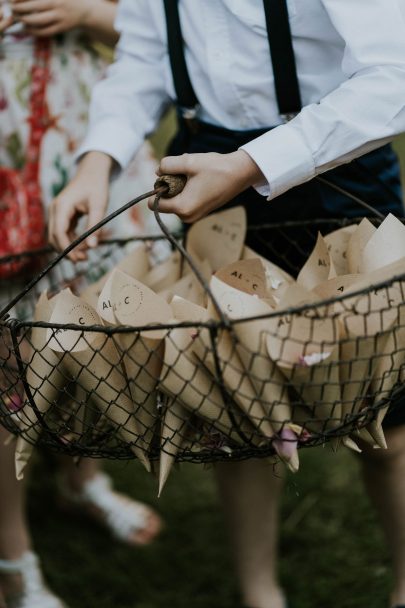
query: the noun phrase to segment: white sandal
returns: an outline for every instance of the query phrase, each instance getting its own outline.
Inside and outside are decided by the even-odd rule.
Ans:
[[[63,478],[59,477],[58,484],[61,497],[66,501],[67,505],[84,506],[94,507],[100,511],[102,520],[115,538],[128,544],[139,545],[147,545],[160,532],[162,525],[160,518],[151,508],[144,504],[117,493],[113,489],[112,481],[109,476],[103,473],[97,473],[92,479],[84,483],[79,493],[70,489]],[[133,535],[152,527],[151,539],[144,541],[130,540]]]
[[[6,597],[6,604],[8,608],[67,608],[63,602],[48,589],[44,581],[40,567],[39,560],[36,554],[30,551],[26,551],[18,560],[0,560],[0,574],[21,576],[22,588],[21,592],[11,597]]]

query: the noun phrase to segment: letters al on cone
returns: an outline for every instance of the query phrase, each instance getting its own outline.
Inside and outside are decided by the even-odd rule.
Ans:
[[[133,411],[141,437],[141,443],[147,451],[153,438],[158,417],[156,386],[159,378],[163,360],[164,338],[167,330],[149,330],[117,333],[114,337],[120,352],[128,380],[133,402]],[[124,325],[138,327],[146,327],[151,324],[163,324],[168,322],[171,317],[171,310],[167,302],[142,283],[119,271],[114,271],[100,295],[98,306],[98,310],[105,320],[112,325]]]

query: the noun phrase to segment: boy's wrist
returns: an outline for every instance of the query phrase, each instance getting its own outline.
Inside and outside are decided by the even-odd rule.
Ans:
[[[240,149],[231,154],[232,158],[233,170],[234,175],[236,175],[243,189],[265,182],[266,179],[259,167],[249,154],[244,150]]]

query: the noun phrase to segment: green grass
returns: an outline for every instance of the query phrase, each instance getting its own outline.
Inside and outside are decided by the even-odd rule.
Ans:
[[[113,474],[118,488],[151,503],[160,511],[166,522],[166,528],[160,539],[151,547],[140,549],[129,548],[119,544],[87,520],[66,515],[56,508],[54,487],[49,468],[40,460],[32,471],[30,491],[29,512],[36,548],[42,557],[47,575],[54,589],[74,608],[238,608],[238,590],[229,552],[224,523],[211,472],[196,465],[186,465],[173,474],[161,499],[157,499],[157,481],[142,471],[137,463],[107,463],[106,469]],[[282,507],[281,554],[280,570],[283,583],[289,594],[291,608],[385,608],[390,586],[390,573],[386,550],[372,509],[364,493],[355,457],[343,451],[333,455],[328,449],[319,448],[301,451],[301,473],[288,478]],[[405,161],[405,137],[396,143]],[[172,132],[170,118],[165,124],[165,133]],[[158,149],[161,153],[164,148],[158,140]]]
[[[153,504],[165,518],[166,528],[160,539],[151,547],[139,549],[128,548],[112,540],[94,524],[77,516],[67,516],[55,507],[52,477],[42,462],[33,469],[30,493],[30,516],[36,547],[43,558],[45,570],[52,585],[73,608],[190,608],[235,608],[239,607],[237,586],[229,553],[224,523],[211,472],[196,465],[184,465],[172,475],[162,498],[158,501],[156,480],[143,472],[137,463],[108,463],[107,468],[114,476],[118,488]],[[282,506],[281,573],[283,584],[288,591],[292,608],[381,608],[385,606],[389,587],[389,570],[385,548],[372,510],[364,494],[355,457],[342,451],[335,455],[323,447],[301,451],[301,473],[288,477]]]

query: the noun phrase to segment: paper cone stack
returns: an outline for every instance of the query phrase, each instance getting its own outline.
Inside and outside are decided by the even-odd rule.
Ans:
[[[34,327],[30,336],[31,352],[26,373],[27,382],[30,387],[33,398],[40,413],[45,416],[48,411],[58,400],[63,389],[68,383],[68,379],[61,369],[58,355],[49,348],[46,328]],[[38,439],[40,432],[35,414],[30,411],[29,417],[26,411],[27,405],[19,413],[19,424],[20,430],[24,431],[24,435],[20,435],[17,440],[15,454],[16,471],[18,480],[22,478],[24,469],[30,458],[33,450],[33,445]],[[42,293],[37,303],[34,315],[34,322],[48,322],[51,317],[55,303],[54,299],[48,300],[47,293]]]
[[[286,314],[269,319],[268,326],[267,348],[270,356],[284,375],[289,379],[315,418],[325,422],[324,429],[338,426],[341,418],[341,410],[338,355],[339,325],[337,319],[331,316],[325,307],[307,310],[300,314],[288,314],[288,308],[314,302],[318,298],[298,285],[291,285],[280,304],[280,311],[286,309]]]
[[[50,348],[61,355],[61,364],[69,372],[71,379],[75,380],[88,393],[88,398],[105,416],[112,426],[116,427],[121,439],[130,444],[131,449],[149,471],[150,465],[143,449],[139,448],[140,438],[140,432],[133,415],[133,408],[127,387],[127,382],[121,370],[121,358],[112,340],[102,332],[67,329],[53,329],[49,328],[47,336]],[[55,305],[50,322],[57,324],[74,324],[80,326],[102,325],[101,319],[95,310],[88,304],[75,296],[67,289],[55,297]]]
[[[115,339],[122,354],[122,359],[126,372],[134,405],[134,415],[140,429],[142,443],[147,451],[154,436],[156,423],[158,419],[156,386],[159,378],[163,360],[164,338],[167,330],[160,330],[148,331],[132,332],[116,334]],[[98,310],[105,320],[112,325],[130,325],[144,327],[153,324],[160,324],[167,323],[171,317],[171,309],[165,300],[157,295],[150,289],[141,283],[119,271],[115,271],[107,282],[99,299]]]
[[[189,410],[199,417],[209,422],[219,431],[232,441],[240,444],[241,438],[234,429],[232,421],[222,398],[221,392],[214,381],[195,357],[193,351],[197,339],[192,336],[187,328],[175,328],[170,331],[166,339],[164,361],[159,388],[164,393],[177,400]],[[251,429],[245,425],[243,432],[247,433],[250,440],[252,434]],[[235,418],[237,413],[235,409]]]
[[[268,321],[268,317],[273,311],[265,302],[257,297],[236,289],[218,280],[219,273],[212,280],[211,285],[214,294],[223,309],[227,311],[231,319],[241,319],[258,316],[264,316],[264,318],[234,324],[233,329],[238,339],[236,347],[237,352],[244,368],[244,372],[249,378],[255,390],[256,398],[265,412],[266,420],[270,425],[274,439],[273,444],[277,452],[282,459],[293,472],[298,470],[299,463],[297,447],[298,443],[297,428],[293,429],[291,422],[292,414],[285,379],[274,362],[269,357],[266,344]],[[243,283],[247,283],[247,272],[239,268],[238,276],[243,278]]]

